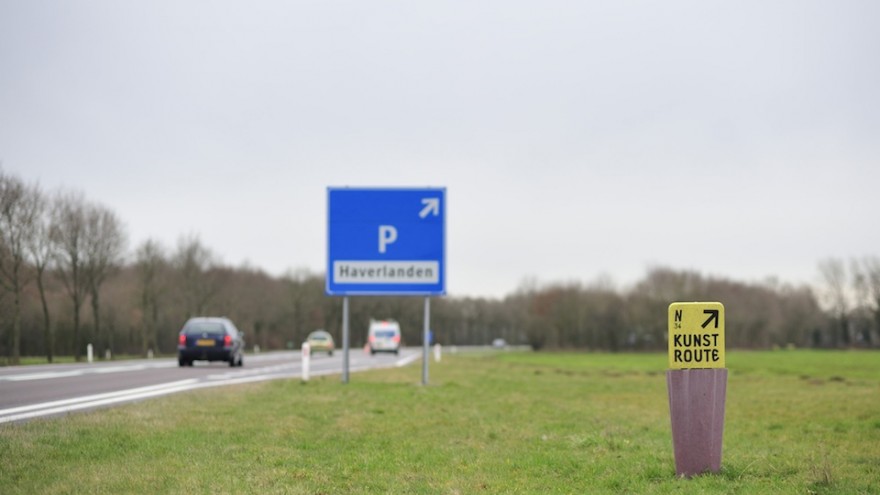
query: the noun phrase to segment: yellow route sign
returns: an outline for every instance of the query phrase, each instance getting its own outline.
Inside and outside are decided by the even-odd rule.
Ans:
[[[669,352],[669,368],[674,369],[725,368],[724,307],[720,302],[678,302],[670,304],[668,312]]]

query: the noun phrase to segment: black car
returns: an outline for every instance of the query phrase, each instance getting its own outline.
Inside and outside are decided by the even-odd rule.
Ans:
[[[197,317],[188,320],[179,334],[178,349],[178,356],[179,366],[192,366],[194,360],[221,361],[227,361],[231,367],[243,365],[244,340],[243,335],[229,319],[220,317]]]

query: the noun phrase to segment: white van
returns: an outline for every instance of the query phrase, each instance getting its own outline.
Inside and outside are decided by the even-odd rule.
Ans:
[[[378,352],[390,352],[398,355],[401,343],[401,333],[399,324],[393,320],[372,320],[371,318],[368,335],[368,344],[372,355]]]

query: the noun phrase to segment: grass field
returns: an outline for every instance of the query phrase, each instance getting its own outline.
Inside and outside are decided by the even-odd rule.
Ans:
[[[326,377],[309,382],[281,381],[187,393],[102,411],[0,427],[0,493],[289,493],[293,494],[386,493],[464,494],[479,493],[739,493],[743,494],[880,493],[880,353],[788,351],[772,352],[727,352],[730,372],[722,473],[689,479],[675,478],[665,380],[666,354],[499,353],[474,356],[445,356],[441,363],[431,363],[430,386],[420,386],[421,366],[354,374],[349,385],[340,385],[338,377]]]

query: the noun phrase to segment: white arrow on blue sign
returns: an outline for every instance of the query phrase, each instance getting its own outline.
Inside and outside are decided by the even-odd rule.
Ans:
[[[339,188],[329,187],[328,192],[328,255],[326,292],[330,295],[445,295],[445,188]]]

